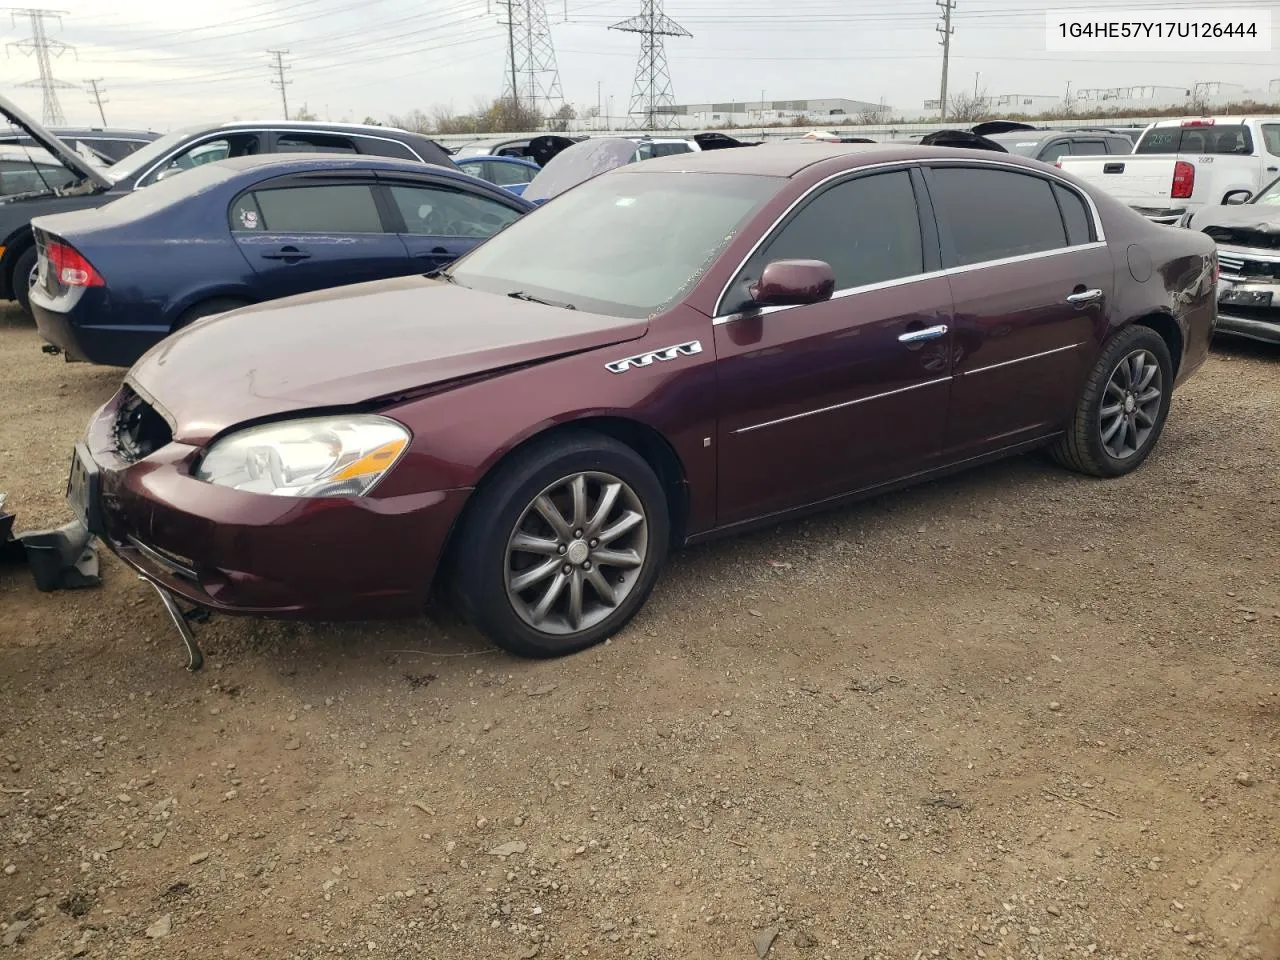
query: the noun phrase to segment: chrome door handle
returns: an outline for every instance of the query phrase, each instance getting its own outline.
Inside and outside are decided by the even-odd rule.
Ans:
[[[906,343],[915,343],[935,339],[945,335],[948,331],[948,326],[944,324],[940,324],[934,326],[911,331],[901,334],[898,338],[899,342]]]
[[[1103,294],[1102,289],[1091,289],[1069,295],[1066,299],[1068,303],[1076,304],[1089,302],[1101,298]]]

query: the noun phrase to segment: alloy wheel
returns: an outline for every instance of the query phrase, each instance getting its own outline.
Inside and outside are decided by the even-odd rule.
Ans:
[[[564,635],[577,633],[595,626],[615,611],[640,582],[639,573],[647,558],[649,542],[648,518],[643,503],[632,487],[612,474],[581,471],[548,485],[525,509],[509,537],[505,557],[506,593],[517,615],[532,628],[545,634]]]
[[[1163,397],[1163,379],[1160,364],[1154,355],[1146,349],[1137,349],[1123,357],[1112,371],[1106,386],[1102,404],[1099,411],[1099,426],[1102,444],[1107,453],[1116,460],[1125,460],[1140,452],[1149,441],[1155,430]]]

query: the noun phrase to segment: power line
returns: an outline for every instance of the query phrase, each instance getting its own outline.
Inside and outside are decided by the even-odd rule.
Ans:
[[[274,57],[275,61],[273,68],[277,74],[276,78],[270,81],[273,86],[278,86],[281,94],[284,119],[289,120],[286,88],[292,81],[285,80],[285,71],[292,68],[284,63],[284,57],[288,54],[289,50],[272,49],[267,51],[270,56]]]
[[[646,0],[639,15],[612,25],[608,29],[640,34],[642,38],[629,113],[633,115],[644,114],[644,129],[670,128],[675,124],[673,88],[665,50],[665,37],[692,37],[691,33],[663,12],[661,0]]]
[[[26,55],[35,57],[39,73],[39,78],[18,85],[25,87],[39,86],[42,91],[42,118],[46,125],[57,125],[66,123],[57,95],[57,89],[74,89],[76,85],[55,79],[52,70],[52,59],[74,49],[71,45],[48,38],[45,28],[45,20],[55,20],[61,27],[61,18],[67,12],[40,8],[4,8],[9,11],[15,26],[20,16],[30,19],[31,37],[6,45],[18,49]]]
[[[104,100],[101,93],[105,92],[99,88],[99,84],[103,82],[101,78],[91,78],[85,81],[92,87],[92,98],[97,107],[102,124],[105,128],[107,124],[103,107],[104,103],[111,102],[108,100]]]

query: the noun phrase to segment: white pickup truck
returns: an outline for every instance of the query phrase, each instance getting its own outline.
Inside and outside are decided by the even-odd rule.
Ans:
[[[1280,117],[1234,117],[1176,119],[1157,122],[1145,130],[1130,156],[1064,157],[1057,166],[1096,186],[1155,222],[1176,225],[1185,215],[1204,207],[1245,200],[1280,175]]]

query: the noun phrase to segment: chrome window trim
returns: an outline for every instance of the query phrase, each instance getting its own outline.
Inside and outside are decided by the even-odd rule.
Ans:
[[[427,163],[410,144],[392,137],[383,137],[360,132],[329,133],[323,130],[297,129],[252,126],[254,127],[223,127],[203,135],[198,139],[185,143],[155,163],[136,179],[132,190],[138,190],[155,171],[178,155],[210,142],[224,138],[231,133],[240,134],[303,134],[312,133],[320,135],[345,136],[350,139],[361,138],[399,144],[405,147],[421,163]],[[384,157],[380,155],[365,155],[386,159],[404,159],[398,158]]]
[[[842,170],[821,179],[785,208],[762,234],[735,268],[717,298],[713,311],[713,323],[717,324],[742,315],[736,314],[720,317],[720,311],[728,292],[746,264],[775,232],[781,223],[801,204],[832,181],[846,177],[855,177],[865,171],[882,170],[893,168],[909,169],[944,164],[968,166],[988,166],[1054,181],[1085,199],[1097,238],[1085,244],[1064,247],[1044,252],[950,268],[930,273],[912,275],[911,279],[944,275],[949,272],[1003,264],[1044,255],[1082,249],[1097,245],[1107,245],[1101,217],[1092,196],[1056,172],[1056,168],[1046,166],[1045,170],[1030,169],[1021,165],[999,160],[938,157],[888,161]],[[850,288],[837,292],[836,296],[877,288],[879,283],[860,288]]]
[[[838,299],[853,295],[876,291],[916,282],[930,280],[973,271],[1048,258],[1090,249],[1104,248],[1108,245],[1103,241],[1092,241],[1088,243],[1019,255],[979,263],[963,265],[855,287],[841,289],[833,293],[831,299]],[[785,305],[765,307],[750,312],[750,316],[764,316],[783,311],[790,310],[803,305]],[[716,326],[741,319],[748,315],[747,310],[714,318],[712,324]]]
[[[997,369],[1026,361],[1076,349],[1084,345],[1085,341],[1081,341],[1076,343],[984,366],[957,372],[954,376],[968,376]]]
[[[950,381],[954,377],[947,376],[909,385],[880,393],[811,410],[740,428],[733,431],[734,436],[808,417],[846,408],[875,400]]]

